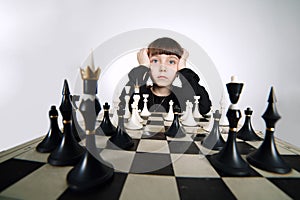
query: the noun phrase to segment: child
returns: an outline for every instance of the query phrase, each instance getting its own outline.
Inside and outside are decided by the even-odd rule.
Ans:
[[[174,105],[172,106],[178,105],[183,111],[185,108],[187,100],[194,102],[194,96],[200,96],[199,105],[199,112],[203,115],[207,114],[210,110],[211,106],[211,102],[208,94],[204,87],[199,84],[199,78],[197,74],[190,69],[186,68],[186,61],[189,53],[184,49],[174,40],[170,38],[165,37],[154,40],[148,47],[149,48],[142,49],[137,53],[137,58],[140,65],[131,70],[128,75],[129,81],[126,85],[131,87],[129,105],[132,105],[134,89],[137,85],[139,88],[140,99],[138,107],[142,111],[144,104],[142,94],[149,94],[147,106],[150,112],[168,112],[169,108],[169,101],[173,99]],[[123,106],[125,106],[125,101],[124,97],[126,94],[123,89],[120,99]],[[179,78],[181,82],[181,87],[173,85],[174,80]],[[151,78],[153,85],[146,85],[149,77]],[[130,111],[131,111],[131,106],[129,106]]]

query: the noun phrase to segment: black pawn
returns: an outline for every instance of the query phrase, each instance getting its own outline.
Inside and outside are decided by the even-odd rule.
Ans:
[[[86,191],[98,187],[102,185],[112,178],[113,174],[114,174],[114,170],[113,166],[109,163],[103,160],[99,152],[96,147],[95,142],[95,134],[86,135],[86,146],[87,150],[83,157],[75,167],[71,169],[71,170],[67,175],[67,182],[70,189],[78,191]]]
[[[185,137],[186,134],[185,131],[181,125],[180,126],[179,119],[179,112],[182,110],[176,105],[175,105],[173,110],[174,112],[174,117],[173,121],[171,125],[168,129],[164,134],[167,136],[174,138],[180,138]]]
[[[250,153],[247,157],[249,163],[256,167],[264,170],[281,174],[289,173],[291,171],[291,167],[287,165],[285,161],[281,157],[276,147],[274,139],[275,123],[281,118],[277,111],[276,104],[276,100],[273,88],[272,86],[271,88],[268,101],[268,106],[265,112],[262,116],[266,124],[266,132],[264,140],[259,148],[254,152]]]
[[[107,102],[103,105],[104,113],[104,115],[102,121],[100,125],[97,129],[96,132],[100,134],[101,135],[103,135],[103,133],[107,136],[111,136],[115,134],[116,134],[116,129],[113,125],[110,120],[109,113],[109,109],[110,107]]]
[[[52,105],[50,110],[49,113],[50,123],[50,127],[48,132],[44,139],[37,145],[36,150],[39,152],[44,153],[48,153],[52,151],[58,146],[61,141],[62,137],[62,133],[59,128],[57,118],[58,120],[58,111],[56,110],[56,106]]]
[[[245,111],[244,109],[245,116],[245,120],[244,124],[240,130],[239,130],[237,134],[237,138],[241,139],[245,141],[260,141],[262,140],[255,132],[252,126],[251,121],[251,116],[253,111],[248,107]]]
[[[52,165],[66,166],[67,165],[75,165],[82,157],[84,153],[85,149],[81,146],[79,145],[74,136],[72,132],[72,106],[70,98],[70,94],[68,84],[66,80],[64,82],[63,95],[61,104],[59,108],[61,113],[63,117],[63,137],[58,147],[52,151],[48,158],[48,163]]]
[[[116,134],[112,135],[109,140],[107,145],[109,145],[110,142],[122,149],[126,149],[124,150],[131,148],[134,144],[131,137],[126,133],[124,125],[124,117],[125,112],[122,105],[119,109],[118,112],[118,126],[116,132]]]
[[[221,150],[225,144],[225,142],[223,138],[220,133],[219,126],[219,121],[221,117],[221,115],[218,110],[217,109],[213,115],[214,121],[213,127],[211,131],[207,137],[202,141],[202,145],[207,148],[209,149],[216,150]]]

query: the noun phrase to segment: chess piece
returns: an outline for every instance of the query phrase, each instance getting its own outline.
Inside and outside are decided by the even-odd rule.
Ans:
[[[281,118],[277,111],[276,104],[276,100],[273,88],[272,86],[271,88],[268,100],[268,106],[266,110],[262,116],[266,124],[266,132],[264,140],[259,148],[255,151],[249,154],[247,157],[248,162],[252,165],[256,167],[264,170],[281,174],[285,174],[291,172],[291,167],[287,165],[285,161],[281,157],[276,147],[275,141],[274,139],[275,123]]]
[[[129,129],[134,130],[142,129],[143,127],[143,126],[140,122],[140,121],[138,117],[137,104],[133,102],[131,106],[132,106],[132,115],[128,122],[124,124],[125,128]]]
[[[212,155],[212,162],[215,167],[220,170],[226,174],[238,176],[244,176],[250,174],[250,167],[248,163],[242,158],[238,150],[236,142],[237,125],[239,120],[241,117],[241,113],[236,104],[237,104],[240,95],[243,87],[243,83],[236,82],[235,77],[232,77],[231,82],[226,84],[229,95],[230,100],[232,104],[230,106],[227,112],[227,116],[229,123],[229,128],[228,137],[226,142],[223,148],[219,153]]]
[[[140,87],[138,83],[138,80],[136,80],[136,84],[134,86],[134,91],[133,96],[134,104],[135,102],[137,106],[137,110],[139,110],[138,107],[139,109],[140,101],[140,97],[141,99],[140,92]]]
[[[52,165],[66,166],[67,165],[74,165],[81,159],[83,154],[84,154],[85,149],[81,146],[79,145],[74,136],[72,132],[72,106],[70,98],[69,86],[68,85],[67,80],[64,81],[63,95],[61,104],[59,108],[61,113],[63,117],[63,137],[58,147],[51,152],[48,158],[48,163]]]
[[[244,112],[245,114],[245,120],[244,124],[241,129],[237,132],[237,138],[241,139],[245,141],[258,141],[262,140],[255,132],[253,129],[251,122],[251,116],[253,111],[248,107]]]
[[[130,98],[129,94],[130,90],[130,86],[125,86],[125,90],[126,94],[124,98],[125,98],[125,111],[124,118],[127,119],[131,117],[131,114],[129,108],[129,102]]]
[[[50,127],[48,132],[44,139],[37,145],[36,150],[39,152],[44,153],[48,153],[55,149],[59,144],[60,143],[62,138],[62,134],[59,128],[59,126],[57,120],[58,116],[58,112],[55,105],[52,105],[50,110],[49,113],[50,123]]]
[[[202,141],[202,145],[207,148],[209,149],[216,150],[221,150],[225,144],[225,142],[223,138],[220,133],[219,126],[219,121],[221,117],[221,115],[217,109],[213,115],[214,120],[213,127],[208,136]]]
[[[104,111],[103,119],[102,120],[99,127],[96,129],[96,133],[99,133],[101,135],[111,136],[115,134],[116,133],[116,129],[111,122],[109,116],[109,109],[110,107],[107,102],[106,102],[103,107]]]
[[[164,118],[164,120],[169,121],[173,121],[174,117],[173,105],[174,103],[171,99],[169,102],[169,110],[167,114]]]
[[[186,134],[184,128],[180,125],[179,120],[179,115],[178,117],[180,110],[180,108],[176,105],[175,104],[174,111],[174,117],[173,121],[171,125],[168,129],[164,134],[167,136],[174,138],[178,138],[185,137]]]
[[[188,99],[186,102],[185,112],[184,110],[183,114],[180,119],[183,121],[186,120],[187,116],[188,118],[188,114],[187,110],[188,112],[188,107],[190,103],[190,102]]]
[[[120,102],[119,98],[118,98],[114,100],[113,103],[114,107],[113,111],[113,115],[111,119],[111,123],[112,123],[114,127],[117,127],[118,123],[118,116],[117,112],[119,108],[119,104]]]
[[[201,118],[201,115],[199,111],[199,102],[200,96],[194,96],[195,101],[194,104],[195,102],[195,107],[193,113],[193,117],[196,118]]]
[[[228,123],[228,121],[226,117],[226,102],[224,92],[222,92],[222,96],[220,102],[219,101],[220,105],[220,111],[221,117],[219,123],[220,126],[226,126],[230,125]]]
[[[143,99],[144,103],[143,109],[140,115],[143,117],[147,117],[151,115],[151,114],[148,109],[147,105],[148,99],[147,99],[149,96],[149,94],[143,94],[144,101]]]
[[[98,151],[96,146],[95,139],[95,129],[96,119],[99,112],[95,106],[96,96],[97,81],[100,73],[100,67],[96,70],[92,69],[88,66],[85,70],[81,69],[81,76],[84,82],[84,94],[88,97],[82,100],[79,107],[81,113],[84,119],[86,136],[86,149],[85,154],[77,165],[71,169],[67,175],[67,181],[69,188],[74,190],[81,191],[85,191],[103,184],[109,180],[113,176],[114,172],[113,166],[109,163],[103,160]]]
[[[124,117],[123,117],[125,113],[123,108],[120,105],[120,109],[118,111],[119,120],[117,121],[119,122],[118,125],[115,135],[111,136],[108,142],[110,142],[122,149],[126,150],[133,146],[134,143],[133,142],[131,137],[126,133],[124,125]],[[108,144],[109,146],[109,143]]]
[[[140,111],[138,108],[140,97],[140,95],[138,94],[134,94],[133,98],[134,100],[133,104],[137,105],[136,106],[136,112],[132,112],[132,115],[136,115],[135,117],[141,124],[143,121],[143,120],[140,115],[139,113]]]
[[[193,116],[192,110],[193,106],[192,102],[189,102],[187,105],[186,112],[186,116],[184,120],[182,120],[182,124],[186,126],[196,126],[198,125]]]

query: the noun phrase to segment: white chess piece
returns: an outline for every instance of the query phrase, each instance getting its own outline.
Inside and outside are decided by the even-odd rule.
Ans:
[[[133,102],[136,106],[136,111],[138,111],[134,114],[136,114],[136,117],[139,121],[141,124],[143,121],[143,120],[140,116],[139,114],[140,110],[138,108],[140,97],[140,95],[138,94],[136,94],[133,96],[134,102]],[[133,112],[132,113],[133,115]]]
[[[121,100],[117,99],[113,101],[113,105],[114,107],[113,111],[113,115],[111,119],[112,124],[116,127],[118,126],[118,116],[117,112],[119,108],[119,105],[120,101]]]
[[[151,115],[151,114],[148,109],[147,106],[148,99],[147,99],[149,96],[149,94],[143,94],[144,101],[143,99],[144,103],[144,106],[142,111],[140,115],[144,117],[147,117]]]
[[[192,113],[193,103],[191,102],[190,101],[187,107],[186,112],[187,113],[186,116],[185,120],[182,121],[182,124],[186,126],[196,126],[198,125],[194,118]]]
[[[190,102],[188,99],[186,102],[186,108],[184,112],[183,110],[183,116],[182,114],[181,120],[185,120],[187,117],[187,113],[188,115],[187,110],[188,110],[188,106]]]
[[[174,117],[173,106],[174,103],[171,99],[169,102],[169,111],[165,118],[163,118],[167,121],[173,121]]]
[[[131,87],[129,86],[125,86],[125,90],[126,94],[124,98],[125,100],[125,111],[124,118],[127,119],[131,117],[131,114],[129,108],[129,102],[130,98],[129,94],[130,90]]]
[[[153,86],[153,82],[151,78],[152,77],[149,77],[146,83],[147,86]]]
[[[193,113],[194,118],[201,118],[201,115],[199,111],[199,102],[200,96],[194,96],[195,101],[194,104],[195,102],[195,107]]]
[[[134,130],[142,129],[143,127],[143,125],[142,125],[137,117],[138,113],[137,109],[137,105],[134,103],[131,104],[132,109],[132,113],[131,117],[128,122],[124,124],[125,128],[129,129]]]
[[[226,112],[225,107],[226,109],[226,104],[224,92],[223,91],[221,99],[219,103],[220,103],[220,111],[221,117],[219,123],[220,126],[228,126],[229,124],[228,119],[226,117]]]

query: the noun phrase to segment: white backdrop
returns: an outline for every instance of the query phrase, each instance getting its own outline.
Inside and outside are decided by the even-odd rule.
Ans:
[[[0,0],[0,119],[1,123],[0,136],[0,150],[6,149],[45,134],[49,127],[48,111],[51,105],[59,105],[61,100],[61,91],[64,78],[68,79],[73,91],[79,68],[89,55],[91,48],[95,48],[111,38],[124,32],[145,28],[153,28],[170,30],[181,34],[196,42],[208,55],[216,67],[224,84],[228,82],[233,74],[237,75],[245,84],[239,103],[242,112],[249,105],[254,111],[252,122],[255,129],[263,130],[265,126],[261,116],[266,107],[270,87],[274,86],[277,99],[277,108],[282,117],[276,125],[276,136],[300,147],[300,140],[298,122],[300,91],[299,69],[300,47],[300,1],[294,0],[254,0],[250,1],[232,0],[223,1],[211,0],[204,1],[194,0],[187,1],[175,0],[167,2],[154,0],[147,3],[135,0],[121,1],[112,0],[108,1],[76,1]]]

